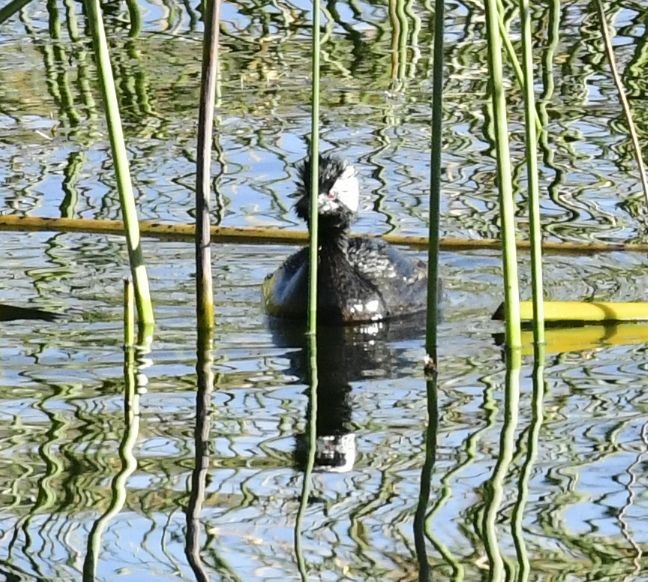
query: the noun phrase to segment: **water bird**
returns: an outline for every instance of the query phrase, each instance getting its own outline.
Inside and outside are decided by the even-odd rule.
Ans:
[[[425,262],[411,260],[391,245],[378,238],[350,236],[350,228],[357,215],[360,198],[358,175],[353,166],[333,155],[319,155],[318,233],[318,316],[321,323],[340,324],[378,321],[420,313],[426,310],[427,272]],[[266,310],[271,316],[293,319],[304,319],[307,313],[309,264],[309,248],[305,247],[288,257],[275,272],[267,276],[263,284],[263,294]],[[305,221],[310,230],[310,189],[311,161],[307,158],[299,167],[295,209],[297,216]]]

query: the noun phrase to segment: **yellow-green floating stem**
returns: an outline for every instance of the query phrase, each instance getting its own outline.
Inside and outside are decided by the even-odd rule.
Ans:
[[[544,301],[544,307],[545,321],[554,323],[561,322],[569,323],[576,322],[610,322],[633,321],[648,321],[648,302],[596,302],[574,301]],[[528,301],[521,301],[520,306],[520,320],[529,322],[533,320],[533,303]],[[503,320],[504,309],[502,303],[493,315],[493,319]]]
[[[644,323],[614,322],[602,322],[598,324],[572,327],[560,327],[548,328],[545,333],[545,349],[547,354],[553,354],[584,351],[594,349],[603,345],[630,345],[648,343],[648,324]],[[522,355],[534,355],[533,332],[529,330],[522,330]]]
[[[0,231],[53,231],[124,235],[124,223],[116,220],[104,220],[56,218],[8,215],[0,217]],[[219,243],[260,244],[279,244],[294,245],[308,242],[308,232],[273,228],[259,228],[211,226],[211,239]],[[545,241],[541,244],[544,252],[570,254],[589,254],[619,252],[648,253],[648,244],[559,242]],[[195,224],[167,223],[155,221],[140,221],[141,235],[165,240],[193,240],[195,236]],[[496,239],[467,239],[452,237],[447,237],[440,240],[440,249],[446,251],[501,250],[502,242]],[[428,237],[408,235],[388,234],[381,237],[392,244],[423,248],[428,248]],[[531,242],[524,240],[516,240],[516,247],[521,250],[528,250]]]

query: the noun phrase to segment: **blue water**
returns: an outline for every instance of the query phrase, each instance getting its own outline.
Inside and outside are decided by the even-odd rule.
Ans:
[[[260,283],[296,246],[243,244],[213,247],[216,314],[204,498],[199,513],[199,553],[205,573],[214,580],[299,579],[294,534],[304,475],[308,422],[316,403],[320,443],[337,446],[341,466],[318,466],[301,528],[302,555],[309,580],[490,579],[640,580],[645,567],[647,411],[645,328],[572,331],[550,335],[543,385],[533,387],[531,358],[525,355],[520,378],[520,403],[511,433],[500,323],[490,319],[502,299],[500,259],[496,251],[443,252],[444,307],[439,333],[440,367],[436,400],[431,399],[423,372],[423,333],[419,326],[377,326],[320,337],[318,395],[311,394],[304,341],[299,331],[280,332],[267,321],[261,306]],[[0,322],[1,379],[0,568],[9,579],[80,579],[83,570],[101,580],[195,579],[186,551],[197,411],[193,244],[144,239],[157,323],[150,352],[142,356],[130,402],[140,414],[126,414],[122,318],[122,279],[128,272],[124,242],[117,236],[72,233],[0,232],[0,303],[39,308],[64,315],[59,321]],[[0,195],[3,214],[117,219],[120,213],[89,46],[82,34],[84,18],[77,4],[32,4],[0,28]],[[357,232],[426,234],[429,173],[430,20],[422,5],[406,5],[407,37],[395,35],[386,5],[342,5],[323,57],[322,146],[339,152],[356,165],[364,187]],[[309,5],[281,3],[264,6],[227,3],[223,8],[222,58],[216,129],[214,221],[224,225],[302,228],[291,210],[296,164],[304,156],[309,128]],[[551,57],[545,32],[537,34],[539,76],[553,62],[555,93],[546,103],[550,120],[541,173],[545,235],[549,240],[644,241],[644,205],[624,124],[588,5],[578,1],[563,8],[560,36]],[[141,217],[182,223],[192,220],[196,122],[201,28],[195,11],[180,4],[141,4],[142,31],[129,45],[126,7],[117,6],[107,20]],[[442,226],[444,236],[495,238],[499,233],[493,159],[489,142],[482,13],[472,3],[448,6]],[[639,253],[546,256],[546,295],[553,299],[644,300],[647,260]],[[643,141],[647,137],[639,62],[645,29],[639,6],[616,11],[616,49]],[[414,530],[428,435],[435,443],[424,532]],[[521,153],[519,90],[511,89],[512,152]],[[529,298],[528,256],[520,256],[521,294]],[[523,169],[518,180],[519,223],[526,224]],[[498,489],[498,463],[507,458],[506,444],[512,454]],[[550,7],[533,7],[538,23],[548,22]],[[59,42],[47,25],[61,24]]]

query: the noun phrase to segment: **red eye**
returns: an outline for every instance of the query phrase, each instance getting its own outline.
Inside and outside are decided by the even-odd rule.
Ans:
[[[335,199],[337,195],[335,191],[332,190],[327,193],[327,197],[330,199]]]

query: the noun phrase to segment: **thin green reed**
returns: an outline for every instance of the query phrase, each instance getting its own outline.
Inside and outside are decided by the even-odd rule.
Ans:
[[[486,13],[490,85],[493,107],[495,142],[497,161],[497,173],[499,192],[500,218],[502,234],[503,260],[504,297],[506,320],[506,341],[509,348],[521,348],[521,335],[519,293],[515,231],[513,190],[512,185],[505,98],[503,86],[502,59],[501,54],[502,48],[498,25],[498,14],[496,0],[486,0]]]
[[[218,63],[220,0],[208,0],[205,14],[201,73],[201,85],[197,145],[196,204],[196,221],[195,244],[196,268],[197,323],[199,328],[210,329],[214,324],[214,309],[211,265],[210,232],[210,217],[209,213],[211,185],[211,157],[214,109]]]
[[[318,258],[318,207],[319,185],[319,114],[320,40],[320,0],[313,0],[312,46],[312,93],[310,158],[311,162],[310,190],[310,234],[308,314],[308,329],[307,340],[310,376],[309,381],[309,402],[311,412],[308,427],[308,455],[303,478],[300,502],[294,529],[294,547],[300,575],[302,580],[308,580],[307,566],[303,551],[302,538],[302,526],[310,495],[312,474],[314,466],[317,443],[316,429],[317,417],[317,399],[318,379],[317,356],[317,280]]]
[[[308,332],[315,335],[317,323],[317,278],[318,256],[318,206],[319,184],[319,95],[320,85],[319,81],[320,75],[320,0],[313,0],[312,48],[312,93],[310,160],[311,158],[310,225],[309,283]]]
[[[98,65],[100,84],[108,126],[111,148],[123,218],[132,277],[135,285],[136,301],[139,318],[143,331],[143,340],[149,337],[154,320],[147,273],[143,258],[137,212],[130,175],[129,167],[118,102],[99,0],[84,0],[93,39],[94,50]]]
[[[526,149],[526,157],[531,250],[532,292],[534,317],[533,326],[536,356],[540,357],[540,345],[545,343],[544,320],[541,217],[540,213],[537,156],[536,107],[535,102],[530,8],[528,0],[520,0],[519,5],[521,21],[523,60]]]
[[[427,361],[436,367],[436,360],[438,313],[437,303],[438,299],[439,251],[441,180],[442,124],[443,112],[443,60],[444,38],[444,0],[435,0],[435,22],[434,33],[432,103],[431,138],[431,179],[429,208],[428,257],[427,323],[426,345]]]
[[[632,112],[628,101],[623,83],[617,67],[613,48],[609,32],[604,6],[601,0],[597,0],[597,5],[603,39],[607,58],[609,62],[611,71],[622,107],[630,135],[634,153],[640,176],[640,180],[642,187],[646,203],[648,206],[648,180],[646,173],[645,165],[643,160],[641,147],[633,119]]]
[[[124,350],[132,350],[134,346],[135,331],[135,306],[133,285],[130,279],[126,277],[123,281],[124,283],[123,305],[124,325]]]

